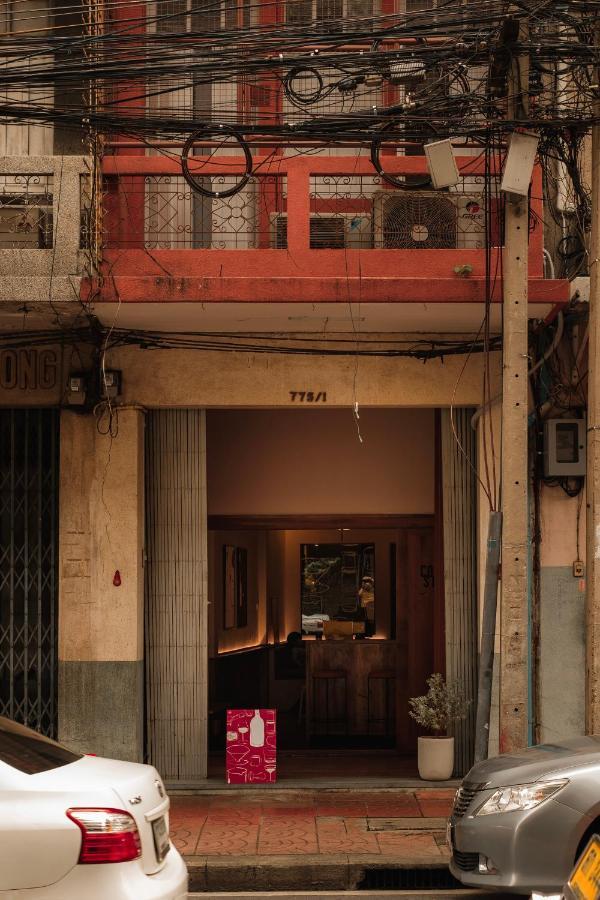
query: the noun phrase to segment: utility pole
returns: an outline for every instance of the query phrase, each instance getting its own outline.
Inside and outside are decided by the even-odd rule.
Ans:
[[[502,523],[500,705],[500,752],[507,752],[528,745],[529,676],[528,671],[529,616],[528,608],[528,265],[529,197],[507,195],[505,210],[505,244],[503,254],[503,366],[501,495]],[[529,79],[529,55],[517,51],[512,56],[508,79],[508,117],[515,120],[528,115]],[[528,39],[528,25],[521,20],[517,40],[521,43]]]
[[[600,124],[592,127],[592,220],[589,261],[590,281],[588,369],[587,469],[586,488],[587,517],[586,522],[586,734],[600,733],[600,380],[600,139]],[[600,117],[600,94],[595,101],[595,118]],[[600,28],[595,35],[596,48],[600,50]],[[596,67],[596,84],[600,78],[600,67]]]

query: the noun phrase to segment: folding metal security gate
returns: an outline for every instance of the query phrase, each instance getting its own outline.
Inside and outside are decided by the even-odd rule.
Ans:
[[[473,764],[478,659],[477,576],[477,491],[476,472],[477,460],[476,437],[471,425],[471,418],[476,410],[468,408],[455,408],[451,417],[450,410],[444,409],[441,414],[445,602],[446,672],[448,680],[460,683],[470,703],[466,718],[455,723],[451,730],[455,738],[455,774],[463,776]]]
[[[206,777],[207,753],[207,543],[205,423],[204,410],[152,410],[146,416],[146,549],[145,582],[146,737],[147,759],[159,769],[166,781],[191,784]]]
[[[56,730],[57,560],[59,411],[46,409],[0,409],[0,713],[53,736]]]

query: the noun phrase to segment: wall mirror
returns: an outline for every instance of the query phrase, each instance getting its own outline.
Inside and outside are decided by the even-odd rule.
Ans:
[[[317,544],[300,545],[301,609],[302,634],[320,636],[330,628],[323,624],[327,622],[355,622],[364,624],[363,632],[367,637],[375,633],[375,543],[359,543]]]

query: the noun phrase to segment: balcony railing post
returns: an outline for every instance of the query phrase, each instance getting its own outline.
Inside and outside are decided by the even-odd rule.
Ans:
[[[68,275],[76,273],[78,268],[77,260],[81,236],[81,192],[80,179],[84,166],[81,157],[69,156],[54,158],[53,215],[54,223],[54,244],[55,248],[53,270],[57,274]]]
[[[287,182],[288,195],[287,200],[287,214],[288,218],[287,233],[287,242],[288,250],[292,252],[302,252],[310,249],[310,173],[304,161],[293,164],[289,163]]]

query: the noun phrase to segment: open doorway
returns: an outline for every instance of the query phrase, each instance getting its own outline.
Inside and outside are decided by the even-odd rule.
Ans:
[[[414,774],[417,732],[408,716],[408,698],[424,691],[427,675],[443,668],[444,625],[443,596],[436,585],[435,446],[435,415],[433,410],[367,409],[361,412],[361,442],[351,413],[346,410],[223,410],[207,412],[207,469],[209,532],[209,718],[210,774],[222,776],[227,708],[275,708],[280,774],[289,778],[374,775],[397,776]]]

